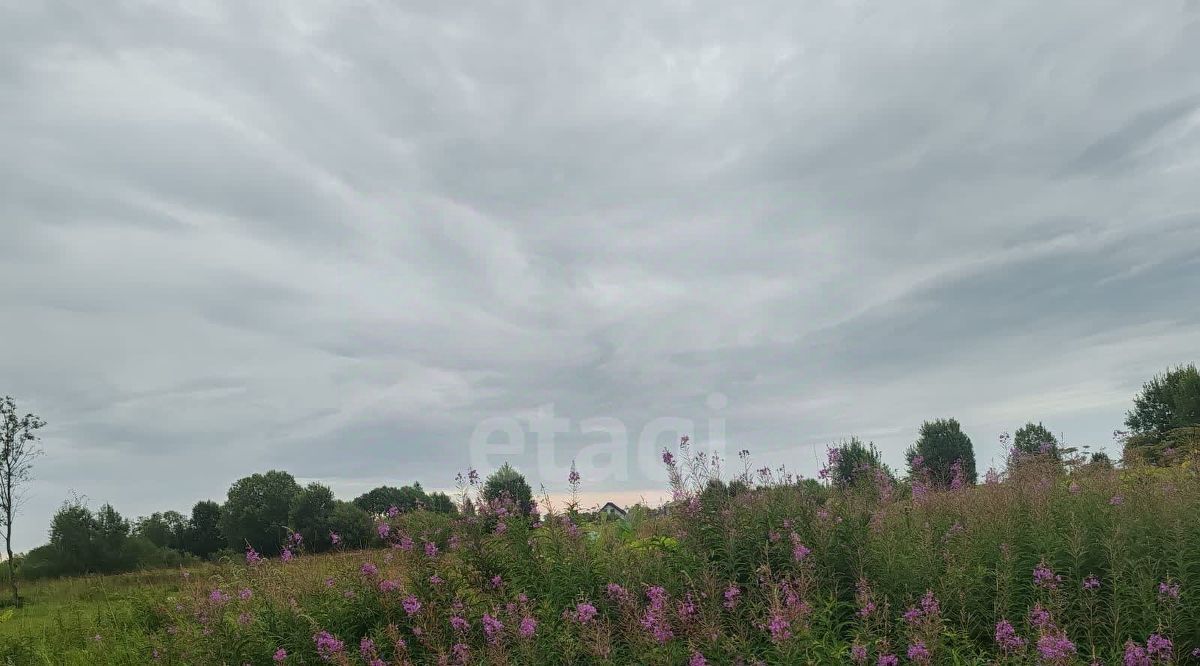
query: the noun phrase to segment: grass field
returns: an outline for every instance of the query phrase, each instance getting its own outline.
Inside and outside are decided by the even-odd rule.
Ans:
[[[1114,469],[1091,466],[1026,465],[1018,474],[959,489],[914,489],[878,475],[852,487],[833,487],[764,473],[753,486],[738,487],[696,477],[683,460],[674,464],[678,499],[665,514],[594,523],[568,514],[516,515],[502,504],[458,520],[416,512],[379,523],[390,547],[247,563],[243,559],[189,569],[27,583],[28,604],[0,622],[0,663],[27,664],[522,664],[526,663],[755,664],[1188,664],[1200,643],[1200,487],[1193,467]]]

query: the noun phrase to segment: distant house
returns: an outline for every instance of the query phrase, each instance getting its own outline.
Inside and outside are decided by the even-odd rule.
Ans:
[[[608,502],[599,509],[599,514],[619,519],[623,519],[627,517],[627,512],[610,501]]]

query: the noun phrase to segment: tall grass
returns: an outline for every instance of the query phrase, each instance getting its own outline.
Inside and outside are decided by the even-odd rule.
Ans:
[[[379,522],[390,548],[228,565],[177,580],[178,592],[136,607],[136,632],[80,638],[92,663],[237,664],[510,664],[565,663],[731,664],[745,663],[1130,664],[1197,663],[1191,652],[1200,646],[1200,486],[1193,465],[1122,470],[1030,458],[1002,480],[950,490],[896,485],[884,474],[865,473],[845,487],[750,471],[727,483],[716,478],[716,466],[685,448],[667,457],[675,499],[661,515],[637,511],[627,520],[585,521],[574,512],[515,515],[511,503],[482,504],[479,514],[458,519],[418,512]]]

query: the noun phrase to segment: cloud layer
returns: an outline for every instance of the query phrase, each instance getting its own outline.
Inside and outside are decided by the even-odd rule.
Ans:
[[[445,487],[470,462],[469,437],[482,420],[553,410],[572,424],[555,451],[560,466],[581,450],[580,420],[611,416],[636,435],[656,418],[724,419],[727,446],[810,474],[825,443],[853,434],[875,440],[895,464],[923,418],[957,416],[984,462],[997,457],[996,435],[1034,418],[1076,443],[1106,445],[1140,382],[1170,364],[1196,360],[1200,328],[1200,3],[922,2],[696,2],[515,6],[442,3],[10,3],[0,6],[0,318],[0,388],[50,421],[18,547],[40,543],[50,514],[71,489],[135,515],[219,496],[239,475],[276,466],[349,493],[378,481]],[[658,493],[655,475],[638,467],[589,487],[598,493]],[[514,459],[554,492],[566,483],[538,470],[532,447]]]

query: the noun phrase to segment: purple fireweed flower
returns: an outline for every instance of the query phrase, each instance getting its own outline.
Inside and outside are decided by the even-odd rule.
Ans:
[[[1169,580],[1160,583],[1158,587],[1158,593],[1161,598],[1179,599],[1181,592],[1180,585]]]
[[[1145,649],[1141,645],[1131,641],[1126,641],[1122,662],[1123,666],[1151,666],[1152,662]]]
[[[793,559],[797,562],[802,562],[812,551],[802,543],[798,534],[792,532],[791,537],[793,547],[792,551]]]
[[[290,548],[284,548],[281,552],[280,557],[281,561],[285,563],[289,562],[294,559],[294,555]]]
[[[597,614],[597,610],[590,602],[581,602],[577,604],[573,618],[581,624],[589,624]]]
[[[375,643],[371,638],[365,636],[360,640],[359,650],[360,654],[364,659],[369,661],[377,657],[377,651]]]
[[[413,540],[407,535],[402,535],[398,543],[395,544],[394,547],[403,550],[408,551],[412,551],[414,546]]]
[[[1109,501],[1109,504],[1114,506],[1123,504],[1124,498],[1122,495],[1118,494],[1111,497]]]
[[[229,600],[230,596],[218,588],[214,588],[210,593],[208,598],[211,603],[218,605],[223,604]]]
[[[998,471],[994,468],[989,467],[989,468],[985,474],[985,485],[994,485],[998,484],[1000,480],[1000,476]]]
[[[499,522],[495,525],[494,534],[499,535],[503,535],[507,530],[507,524],[503,522]]]
[[[1033,578],[1035,585],[1044,589],[1053,590],[1057,588],[1062,579],[1061,576],[1056,575],[1047,565],[1044,560],[1033,569]]]
[[[341,542],[341,538],[339,534],[331,531],[329,535],[330,540],[333,545],[339,545]]]
[[[489,643],[495,644],[499,642],[504,627],[502,622],[488,613],[484,613],[481,620],[485,634]]]
[[[662,453],[662,462],[666,465],[670,466],[674,464],[674,456],[665,448]]]
[[[1170,639],[1157,634],[1153,634],[1147,639],[1146,650],[1148,655],[1157,659],[1168,662],[1172,659],[1173,653],[1173,644]]]
[[[392,579],[385,579],[379,582],[379,589],[381,593],[390,593],[399,590],[401,586],[400,582]]]
[[[283,663],[287,658],[288,654],[286,650],[282,647],[277,649],[272,658],[276,663]]]
[[[466,664],[470,658],[470,648],[465,644],[461,643],[457,643],[452,646],[452,653],[460,664]]]
[[[865,646],[855,642],[851,647],[850,654],[852,661],[857,664],[865,664],[868,657],[867,649]]]
[[[251,565],[255,565],[261,562],[262,558],[256,550],[251,546],[247,544],[245,555],[246,562]]]
[[[956,459],[952,464],[950,468],[952,475],[950,486],[950,490],[957,490],[963,488],[966,483],[962,459]]]
[[[252,598],[253,594],[252,590],[248,588],[243,588],[239,590],[238,596],[242,600],[248,600]]]
[[[922,641],[918,640],[908,646],[907,653],[908,659],[915,663],[925,664],[929,663],[930,657],[930,652]]]
[[[469,621],[462,617],[457,615],[451,617],[450,622],[451,626],[457,631],[463,633],[469,631],[470,627]]]
[[[436,544],[432,542],[425,542],[424,547],[425,554],[429,558],[435,558],[438,554],[438,548]]]
[[[326,631],[321,631],[313,636],[318,656],[324,661],[333,661],[334,657],[344,650],[344,643]]]
[[[899,658],[897,656],[890,654],[885,654],[880,656],[877,662],[877,666],[898,666],[899,662]]]
[[[572,464],[571,470],[568,476],[568,480],[569,484],[574,485],[578,484],[580,482],[581,478],[578,472]]]
[[[1020,650],[1026,645],[1026,640],[1018,636],[1011,623],[1003,619],[996,624],[994,637],[997,644],[1003,651],[1008,652]]]
[[[497,589],[503,587],[503,579],[499,574],[495,574],[490,580],[490,584],[492,588]]]
[[[363,576],[373,577],[379,574],[378,569],[372,562],[366,561],[361,564],[360,571]]]
[[[387,539],[391,532],[391,528],[389,524],[384,522],[382,522],[377,525],[377,533],[381,539]]]
[[[533,617],[526,616],[521,619],[518,631],[523,638],[532,638],[536,632],[537,622]]]
[[[739,587],[731,584],[724,592],[724,602],[723,604],[726,609],[734,609],[738,604],[741,592]]]
[[[394,505],[388,507],[386,514],[390,517],[396,517],[400,512],[399,508]]]
[[[419,612],[422,606],[420,601],[414,595],[410,595],[402,601],[402,606],[408,616],[412,616]]]
[[[700,652],[696,651],[697,652],[693,652],[688,662],[688,666],[707,666],[708,662],[705,658]]]
[[[251,624],[253,621],[253,617],[250,613],[246,612],[241,612],[237,619],[238,623],[243,626]]]
[[[782,614],[776,613],[772,616],[767,628],[771,636],[772,642],[779,643],[791,637],[791,629],[790,624]]]
[[[1039,656],[1043,661],[1053,664],[1066,664],[1073,657],[1076,651],[1076,646],[1063,634],[1046,633],[1037,642],[1037,648]]]
[[[606,585],[606,592],[610,599],[620,602],[628,601],[629,597],[629,592],[623,587],[616,583],[610,583]]]
[[[429,583],[436,586],[444,583],[444,581],[438,574],[432,574],[429,579]]]
[[[1090,575],[1086,578],[1085,578],[1082,584],[1082,588],[1086,590],[1091,590],[1098,589],[1101,584],[1098,578],[1094,575]]]

